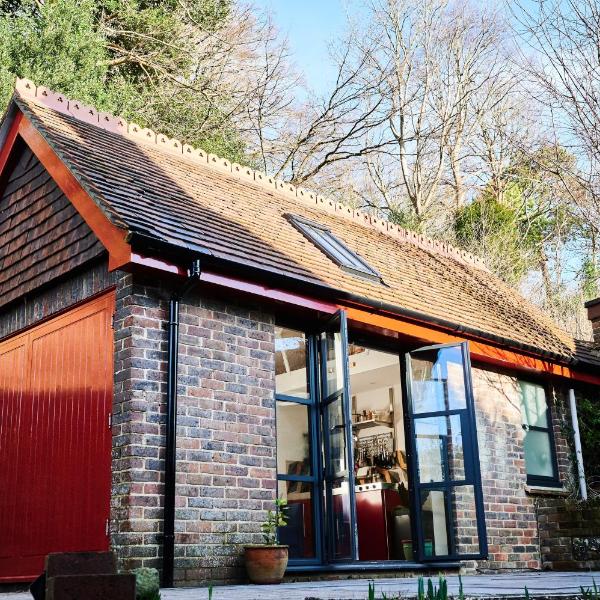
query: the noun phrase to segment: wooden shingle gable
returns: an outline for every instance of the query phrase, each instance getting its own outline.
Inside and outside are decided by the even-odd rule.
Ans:
[[[0,306],[4,306],[87,263],[105,253],[103,246],[33,152],[24,142],[20,141],[14,147],[0,195]]]

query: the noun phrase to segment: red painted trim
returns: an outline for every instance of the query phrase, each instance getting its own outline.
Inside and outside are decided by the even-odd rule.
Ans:
[[[268,299],[318,311],[328,314],[334,314],[338,309],[337,304],[316,300],[316,299],[275,288],[270,287],[254,282],[247,281],[210,271],[203,270],[200,277],[201,282],[216,285]],[[132,252],[128,268],[137,267],[157,269],[172,275],[187,276],[187,271],[178,265],[165,260],[148,257]]]
[[[19,111],[15,115],[9,130],[4,144],[0,151],[0,181],[2,177],[5,167],[18,135],[20,126],[23,116],[23,114]]]
[[[127,231],[114,225],[110,221],[91,198],[37,130],[23,114],[18,130],[19,133],[66,196],[71,202],[104,246],[109,251],[109,266],[113,269],[129,262],[131,253],[130,245],[126,241]]]
[[[336,304],[326,302],[279,289],[268,287],[257,283],[245,281],[211,272],[203,272],[201,276],[201,281],[233,289],[279,302],[281,302],[329,314],[335,313],[338,309]]]

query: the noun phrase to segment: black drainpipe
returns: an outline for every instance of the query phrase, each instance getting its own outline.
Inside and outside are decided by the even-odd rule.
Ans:
[[[199,281],[201,272],[200,260],[194,260],[188,272],[188,278],[179,291],[174,293],[169,302],[168,344],[167,371],[167,411],[166,434],[165,474],[163,533],[163,558],[162,587],[173,587],[174,569],[176,473],[177,419],[177,385],[179,334],[179,310],[180,302]]]

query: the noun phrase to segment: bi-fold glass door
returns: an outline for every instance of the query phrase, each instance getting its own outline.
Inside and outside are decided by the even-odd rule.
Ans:
[[[344,312],[340,311],[330,319],[319,334],[321,397],[321,409],[323,449],[323,479],[326,521],[326,549],[329,560],[333,562],[353,560],[357,558],[357,537],[352,427],[349,398],[348,350],[346,316]]]
[[[349,387],[348,334],[345,312],[340,311],[303,342],[298,337],[282,339],[279,343],[282,349],[280,379],[287,387],[278,386],[278,458],[280,490],[285,490],[297,516],[297,542],[300,562],[338,563],[360,560],[357,538],[357,518],[351,400]],[[404,363],[405,388],[409,410],[406,430],[410,449],[408,459],[412,483],[410,487],[412,536],[415,543],[415,559],[422,562],[482,558],[487,552],[468,347],[464,344],[421,348],[408,354]],[[295,356],[299,365],[306,359],[301,378],[293,367]],[[279,435],[285,419],[290,434]],[[297,346],[305,343],[308,350],[301,356]],[[286,448],[293,438],[298,440],[291,448]],[[310,443],[305,447],[301,442],[302,438]],[[292,538],[292,530],[288,528],[287,537]],[[306,524],[314,519],[311,528]]]
[[[475,559],[487,556],[487,548],[470,367],[468,343],[427,347],[408,353],[406,363],[407,392],[409,396],[411,437],[413,446],[413,518],[417,544],[417,554],[420,561]]]

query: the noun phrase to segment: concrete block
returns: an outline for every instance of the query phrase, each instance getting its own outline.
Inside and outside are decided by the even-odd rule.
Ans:
[[[111,552],[79,552],[75,553],[51,553],[46,558],[46,575],[48,579],[59,576],[68,575],[77,575],[114,574],[117,572],[115,555]]]
[[[136,581],[134,575],[102,574],[98,575],[78,575],[56,576],[47,581],[46,600],[124,600],[135,600],[136,592]]]

